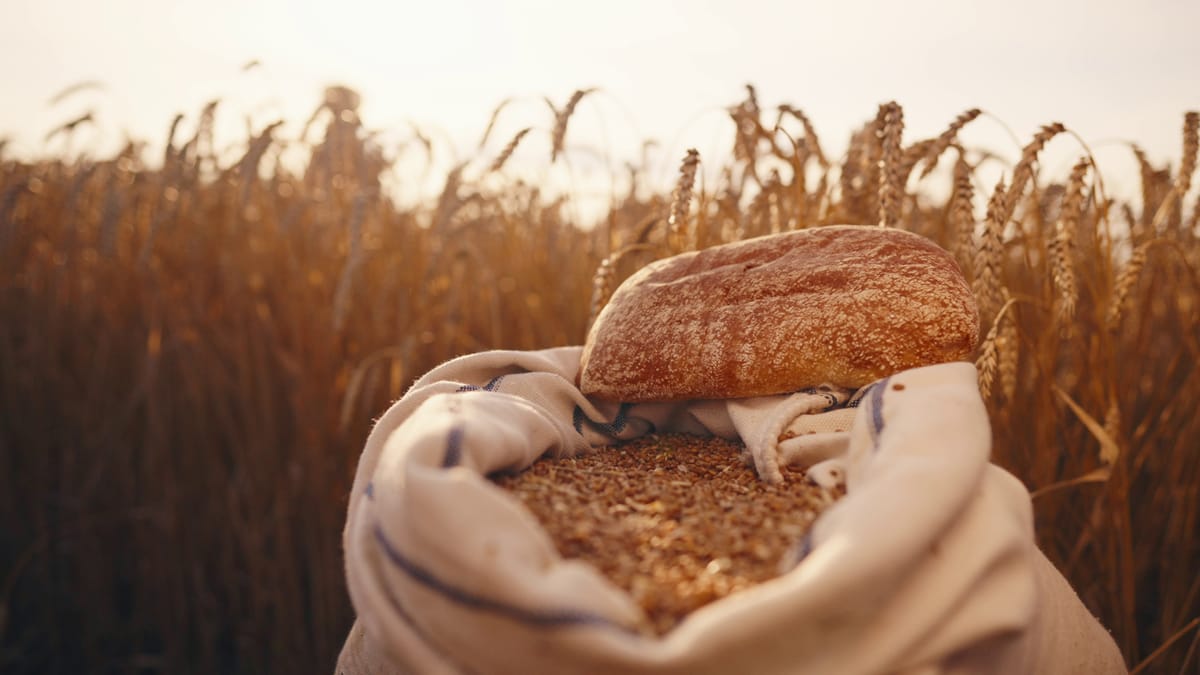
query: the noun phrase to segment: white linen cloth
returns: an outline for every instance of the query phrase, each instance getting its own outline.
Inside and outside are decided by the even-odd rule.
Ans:
[[[366,673],[635,673],[1126,673],[1115,643],[1034,544],[1030,496],[1018,480],[988,461],[992,436],[971,363],[952,363],[905,371],[853,392],[831,387],[760,399],[640,404],[591,401],[577,390],[579,346],[532,352],[495,351],[458,358],[431,371],[381,417],[368,439],[357,470],[343,538],[349,592],[358,615],[336,666],[339,675]],[[810,477],[824,484],[846,483],[847,494],[821,516],[790,558],[796,564],[781,576],[700,608],[664,637],[646,633],[640,607],[587,563],[560,558],[547,534],[528,511],[486,477],[493,472],[518,470],[543,457],[573,456],[653,431],[711,434],[743,440],[761,477],[780,481],[780,463],[809,466]]]

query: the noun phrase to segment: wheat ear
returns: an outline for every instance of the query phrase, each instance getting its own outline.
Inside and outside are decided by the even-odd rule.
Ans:
[[[1181,200],[1188,191],[1191,184],[1191,178],[1197,167],[1197,153],[1200,146],[1200,112],[1190,111],[1185,114],[1183,133],[1183,151],[1180,169],[1176,182],[1176,190]]]
[[[901,141],[903,129],[903,110],[894,100],[881,106],[882,125],[879,132],[880,136],[881,152],[879,178],[879,225],[883,227],[895,227],[899,225],[902,205],[901,198],[904,188],[900,169],[901,157]]]
[[[1001,294],[1001,266],[1003,259],[1003,232],[1008,220],[1003,215],[1006,196],[1003,179],[999,180],[989,201],[981,239],[974,258],[974,277],[973,290],[979,303],[981,313],[988,315],[1000,304]]]
[[[1073,316],[1078,299],[1078,291],[1074,270],[1074,257],[1075,243],[1084,197],[1083,183],[1091,163],[1090,157],[1083,157],[1074,165],[1068,180],[1053,238],[1051,242],[1052,272],[1054,282],[1060,302],[1059,315],[1061,319],[1068,320]]]
[[[1001,327],[1004,322],[1011,320],[1007,315],[1010,308],[1015,303],[1015,299],[1008,298],[1002,308],[998,311],[986,336],[981,346],[980,356],[976,361],[976,366],[978,373],[978,383],[981,394],[985,400],[990,400],[993,386],[997,372],[1000,359],[999,353],[1000,347],[999,343]]]
[[[1118,275],[1114,284],[1114,289],[1107,315],[1107,324],[1110,330],[1115,331],[1120,325],[1124,310],[1129,294],[1136,283],[1147,260],[1149,248],[1161,241],[1161,239],[1153,239],[1143,243],[1136,248],[1127,262]]]
[[[556,109],[550,104],[555,114],[555,122],[552,134],[552,142],[551,163],[555,161],[563,149],[568,122],[580,101],[588,94],[594,92],[594,88],[575,90],[561,110]]]
[[[668,225],[671,243],[670,248],[675,253],[684,251],[688,245],[688,216],[699,159],[699,152],[693,148],[688,150],[680,166],[679,175],[672,196],[668,220]]]
[[[1001,219],[1006,222],[1010,219],[1023,192],[1026,185],[1033,177],[1033,166],[1040,152],[1051,139],[1066,130],[1065,126],[1057,122],[1044,126],[1022,150],[1022,155],[1014,169],[1011,183],[1007,191],[1001,214]]]
[[[965,264],[970,261],[976,224],[974,212],[974,186],[972,180],[972,168],[965,158],[961,148],[953,170],[953,187],[948,206],[948,214],[953,230],[954,241],[953,248],[961,264]]]
[[[593,325],[600,312],[608,302],[612,294],[616,266],[624,256],[634,252],[648,250],[652,248],[649,244],[641,243],[636,243],[627,246],[608,256],[601,262],[593,276],[593,291],[589,311],[588,327]]]
[[[954,144],[961,129],[981,115],[981,110],[977,108],[972,108],[958,115],[947,128],[926,147],[920,160],[924,165],[919,178],[925,178],[936,169],[938,158],[950,147]]]
[[[521,141],[532,129],[527,127],[517,132],[514,136],[494,160],[487,170],[489,173],[498,171],[502,168],[512,155]]]

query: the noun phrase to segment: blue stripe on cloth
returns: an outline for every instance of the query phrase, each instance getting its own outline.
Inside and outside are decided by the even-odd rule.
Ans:
[[[450,429],[447,435],[445,452],[442,464],[442,468],[451,468],[456,466],[460,463],[462,454],[462,441],[465,429],[462,424],[454,426]]]
[[[583,432],[582,428],[583,424],[586,419],[582,408],[578,405],[574,407],[573,416],[573,425],[577,433],[582,434]]]
[[[405,556],[392,544],[379,524],[375,523],[373,530],[376,539],[389,561],[419,584],[454,603],[474,610],[494,614],[507,619],[539,627],[554,628],[581,625],[590,625],[607,627],[630,633],[637,633],[634,629],[593,613],[571,609],[540,611],[519,607],[481,596],[450,584]]]
[[[374,499],[374,489],[373,482],[369,482],[365,489],[365,494],[368,499]]]
[[[495,377],[481,387],[479,386],[469,384],[465,384],[459,387],[456,391],[456,393],[475,391],[484,391],[493,392],[497,390],[505,375],[500,375]]]
[[[882,413],[883,403],[883,396],[891,377],[887,377],[871,385],[871,389],[869,393],[870,400],[869,403],[871,418],[871,427],[872,449],[876,453],[879,449],[880,436],[884,426],[884,422]]]
[[[788,555],[783,561],[788,570],[793,569],[797,566],[810,555],[814,548],[811,532],[806,532],[801,539],[791,550]]]
[[[803,536],[798,545],[798,549],[796,555],[796,563],[798,564],[808,556],[813,551],[813,546],[811,532],[807,532]]]

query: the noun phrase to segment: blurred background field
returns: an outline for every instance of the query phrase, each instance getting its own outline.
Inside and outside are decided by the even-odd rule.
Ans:
[[[489,141],[472,158],[440,174],[441,193],[405,206],[385,188],[394,160],[360,119],[358,95],[346,87],[330,87],[301,140],[268,124],[251,130],[236,153],[219,153],[211,138],[219,103],[175,118],[158,157],[133,142],[111,156],[52,154],[32,160],[0,155],[0,668],[3,672],[195,673],[328,672],[353,617],[341,577],[340,528],[357,454],[373,419],[420,374],[448,357],[491,348],[531,349],[582,342],[593,306],[638,265],[674,251],[777,231],[836,223],[881,223],[929,235],[957,256],[980,300],[986,337],[977,357],[997,439],[993,458],[1033,490],[1039,542],[1113,634],[1130,664],[1151,672],[1195,672],[1200,616],[1200,424],[1197,420],[1200,296],[1195,113],[1174,113],[1179,147],[1169,164],[1155,164],[1136,143],[1124,147],[1139,168],[1140,188],[1129,200],[1112,197],[1083,140],[1053,123],[999,152],[965,143],[971,125],[990,123],[978,109],[949,115],[945,132],[923,140],[904,133],[904,110],[893,102],[863,112],[861,125],[837,157],[800,107],[761,104],[753,87],[726,108],[728,154],[716,160],[680,153],[675,185],[659,186],[636,161],[621,171],[593,220],[582,221],[568,191],[555,194],[507,173],[506,161],[521,143],[541,144],[546,171],[571,171],[571,113],[594,93],[585,89],[548,105],[527,131]],[[1038,159],[1051,146],[1071,157],[1064,170],[1051,170]],[[69,142],[89,121],[54,129],[53,142]]]

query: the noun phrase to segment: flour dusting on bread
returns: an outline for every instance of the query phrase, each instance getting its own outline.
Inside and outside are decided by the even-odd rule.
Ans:
[[[784,393],[823,383],[855,388],[900,370],[968,358],[978,342],[978,314],[971,291],[952,257],[928,239],[902,230],[863,226],[830,226],[758,237],[653,262],[625,281],[596,320],[584,349],[581,383],[583,392],[603,398],[632,401],[746,397]]]

